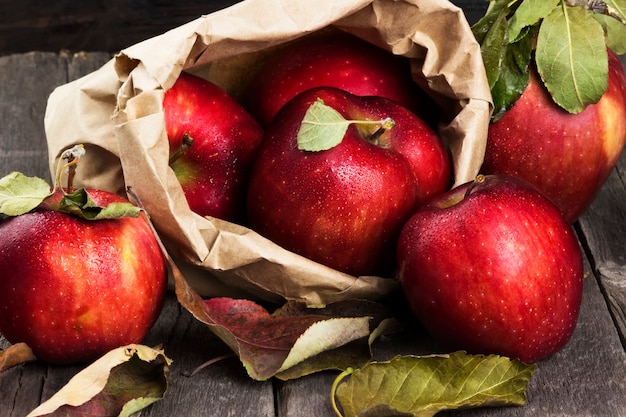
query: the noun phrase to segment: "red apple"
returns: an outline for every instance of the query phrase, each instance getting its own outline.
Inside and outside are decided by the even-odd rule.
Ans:
[[[245,202],[249,171],[263,134],[263,130],[253,117],[234,99],[214,83],[193,75],[183,72],[172,87],[166,92],[163,104],[170,147],[171,165],[182,187],[191,210],[202,216],[211,216],[234,222],[242,222],[245,214]],[[193,139],[191,145],[187,150],[182,137]]]
[[[619,60],[615,54],[609,51],[609,71],[608,88],[598,103],[590,105],[581,113],[571,114],[556,105],[533,69],[529,84],[511,109],[489,127],[486,151],[482,172],[486,174],[506,174],[520,177],[533,184],[557,205],[563,211],[570,222],[574,222],[589,206],[615,166],[626,141],[626,76]]]
[[[253,169],[248,196],[248,217],[252,228],[287,249],[340,271],[355,275],[382,273],[395,264],[395,241],[403,223],[418,205],[449,188],[450,164],[446,150],[435,133],[409,110],[390,100],[378,97],[359,97],[336,88],[322,87],[308,90],[292,99],[277,115],[267,130]],[[354,120],[370,120],[369,124],[350,124],[339,136],[340,143],[325,150],[313,151],[299,149],[298,136],[305,115],[312,105],[321,101],[341,117]],[[377,122],[388,117],[395,121],[395,127],[382,133]],[[328,135],[320,134],[319,138],[326,139]]]
[[[88,362],[117,347],[141,341],[160,313],[166,290],[167,276],[164,258],[156,239],[144,218],[127,217],[104,220],[86,220],[76,216],[44,207],[58,206],[60,195],[58,191],[39,208],[25,214],[7,218],[0,223],[0,332],[10,343],[25,342],[39,359],[56,364]],[[89,190],[92,200],[102,206],[125,199],[105,191]]]
[[[458,187],[434,199],[416,211],[403,228],[398,243],[399,276],[406,297],[416,316],[435,339],[452,348],[485,354],[492,353],[517,358],[527,363],[535,362],[560,350],[569,339],[575,327],[582,298],[583,269],[582,254],[574,231],[558,208],[533,187],[519,178],[500,176],[478,176],[476,181]]]
[[[263,126],[267,126],[278,110],[297,94],[314,87],[330,86],[342,89],[359,96],[382,96],[396,101],[425,118],[426,108],[431,107],[428,112],[433,113],[431,103],[425,93],[413,82],[408,59],[398,56],[348,33],[339,32],[298,39],[272,55],[252,78],[244,94],[244,104]]]

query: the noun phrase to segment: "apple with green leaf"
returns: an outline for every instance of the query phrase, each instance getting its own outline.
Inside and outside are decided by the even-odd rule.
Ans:
[[[283,107],[268,127],[253,168],[248,195],[248,219],[252,228],[288,250],[345,273],[360,275],[389,273],[395,262],[395,242],[401,226],[417,206],[450,188],[451,172],[447,151],[434,131],[409,110],[393,101],[382,97],[360,97],[333,87],[321,87],[308,90],[296,96]]]
[[[560,350],[570,338],[576,325],[581,303],[583,287],[583,265],[582,254],[573,228],[557,207],[530,184],[516,177],[479,175],[476,180],[453,189],[433,199],[416,211],[403,228],[398,243],[399,276],[405,296],[418,319],[434,338],[449,348],[484,354],[497,354],[519,359],[526,363],[536,362]]]
[[[172,87],[166,91],[163,104],[167,134],[170,146],[170,165],[180,183],[191,210],[202,216],[210,216],[233,222],[243,222],[245,217],[245,203],[249,171],[263,134],[263,130],[253,117],[230,95],[214,83],[183,71]]]
[[[431,123],[436,115],[434,103],[413,81],[409,62],[407,58],[395,55],[377,46],[345,32],[334,31],[298,39],[271,54],[247,84],[243,96],[243,103],[263,126],[267,126],[279,110],[292,98],[307,89],[324,86],[329,86],[339,88],[359,96],[382,96],[393,100],[417,113],[424,120]]]
[[[520,177],[533,184],[563,211],[570,222],[574,222],[590,205],[615,166],[626,142],[626,77],[623,67],[611,47],[621,48],[619,44],[611,42],[613,30],[626,33],[622,23],[610,16],[598,15],[599,9],[572,6],[567,1],[552,1],[537,9],[529,0],[519,0],[511,2],[492,2],[485,17],[472,28],[483,47],[483,56],[496,108],[489,129],[482,173],[488,174],[506,174]],[[606,13],[617,12],[609,7],[603,9]]]
[[[120,196],[101,190],[64,190],[57,188],[51,194],[49,185],[43,180],[13,172],[0,180],[0,189],[11,190],[0,199],[1,214],[7,216],[0,221],[0,333],[11,343],[25,342],[37,358],[48,363],[63,364],[88,362],[119,346],[141,342],[159,315],[166,291],[167,277],[165,260],[152,228],[136,207]]]

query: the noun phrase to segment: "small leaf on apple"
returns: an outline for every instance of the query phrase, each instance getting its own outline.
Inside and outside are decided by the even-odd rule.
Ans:
[[[162,398],[167,387],[167,373],[171,360],[165,356],[162,350],[140,345],[129,345],[112,350],[77,374],[60,390],[48,400],[31,412],[27,417],[56,415],[79,416],[89,415],[108,416],[130,416]]]
[[[321,151],[330,149],[338,145],[343,139],[348,127],[351,122],[345,119],[338,111],[327,105],[319,98],[307,109],[297,136],[298,149],[308,151]]]
[[[17,216],[29,212],[40,204],[43,200],[51,195],[50,185],[43,179],[36,177],[29,177],[19,172],[13,172],[0,179],[0,214],[4,214],[8,216]]]
[[[608,81],[608,61],[603,29],[599,23],[592,17],[592,12],[580,7],[563,7],[556,8],[543,20],[538,36],[536,50],[536,60],[538,71],[556,103],[571,113],[578,113],[585,109],[587,105],[596,103],[607,89]]]
[[[129,202],[113,202],[104,207],[96,204],[85,189],[80,189],[68,194],[65,194],[59,206],[59,210],[89,220],[93,220],[112,219],[126,217],[138,217],[141,209]]]
[[[418,356],[399,356],[387,362],[373,362],[351,373],[348,381],[340,381],[347,373],[340,375],[337,379],[332,397],[339,400],[345,417],[355,417],[363,415],[401,415],[426,417],[435,415],[438,411],[472,407],[524,405],[529,381],[537,365],[526,365],[519,361],[496,355],[470,355],[463,352],[456,352],[448,355]]]
[[[379,120],[347,120],[335,109],[325,104],[319,97],[306,111],[297,136],[298,149],[306,151],[321,151],[330,149],[341,143],[350,124],[374,125],[378,125],[379,129],[365,139],[374,144],[380,147],[379,138],[382,133],[395,127],[395,121],[389,117]]]

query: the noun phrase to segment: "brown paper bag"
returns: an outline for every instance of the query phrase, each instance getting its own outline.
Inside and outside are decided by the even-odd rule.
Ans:
[[[212,218],[203,218],[190,211],[179,183],[168,165],[169,148],[162,107],[164,92],[171,87],[182,70],[201,74],[234,94],[252,66],[271,48],[330,26],[350,32],[381,47],[410,58],[415,80],[445,109],[447,121],[440,126],[439,134],[451,150],[456,184],[464,183],[476,176],[483,157],[488,123],[492,105],[479,47],[461,10],[445,0],[426,0],[246,0],[228,8],[199,18],[175,29],[125,49],[100,69],[80,79],[57,88],[50,96],[44,120],[49,148],[49,163],[52,171],[60,152],[77,143],[85,144],[87,152],[78,169],[75,183],[80,186],[100,188],[123,193],[126,186],[132,187],[150,214],[161,236],[186,265],[183,273],[203,296],[238,294],[278,302],[287,299],[303,300],[311,304],[323,304],[349,298],[378,298],[397,288],[397,281],[391,277],[353,276],[341,273],[285,250],[245,227]]]

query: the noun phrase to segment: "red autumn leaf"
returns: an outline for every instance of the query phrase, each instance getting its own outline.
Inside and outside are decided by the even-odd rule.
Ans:
[[[339,368],[346,362],[345,356],[361,364],[371,359],[369,349],[355,348],[361,357],[355,358],[353,343],[359,340],[369,348],[370,325],[377,327],[383,319],[388,317],[388,312],[381,305],[367,301],[352,301],[340,302],[324,308],[308,308],[301,303],[290,302],[272,314],[252,301],[227,298],[214,298],[204,301],[203,321],[236,352],[250,376],[256,379],[265,379],[282,373],[307,361],[323,356],[315,365],[308,364],[300,373],[288,372],[289,377],[294,377],[320,369]],[[353,350],[341,354],[339,349],[350,344]],[[334,351],[333,356],[321,355],[329,351]],[[368,357],[362,358],[364,352]],[[340,303],[344,308],[336,306]]]

